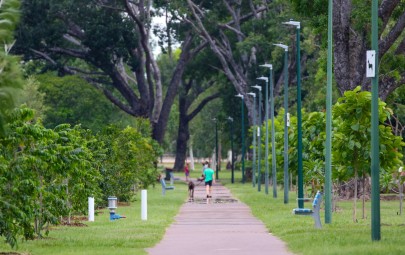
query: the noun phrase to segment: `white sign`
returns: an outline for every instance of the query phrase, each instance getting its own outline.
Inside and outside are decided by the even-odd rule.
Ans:
[[[366,71],[366,77],[375,77],[375,54],[376,54],[374,50],[369,50],[368,52],[367,50],[367,54]]]
[[[290,115],[291,114],[287,113],[287,127],[290,127]]]
[[[257,136],[260,137],[260,127],[257,127]]]

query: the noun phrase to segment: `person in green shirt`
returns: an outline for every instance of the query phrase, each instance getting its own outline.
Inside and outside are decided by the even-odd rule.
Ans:
[[[212,196],[212,184],[216,182],[215,181],[214,170],[210,168],[210,167],[209,163],[208,166],[204,169],[205,183],[207,198],[211,198]]]

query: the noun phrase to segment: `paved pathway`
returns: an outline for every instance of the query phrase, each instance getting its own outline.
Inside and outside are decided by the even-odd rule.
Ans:
[[[176,216],[175,221],[167,230],[163,240],[154,247],[147,250],[150,255],[205,255],[209,254],[218,255],[259,255],[263,254],[270,255],[291,255],[282,241],[268,232],[263,223],[257,219],[252,215],[249,207],[233,198],[229,190],[220,184],[215,184],[213,188],[213,198],[206,200],[204,182],[195,187],[194,202],[187,202],[182,206],[178,215]]]

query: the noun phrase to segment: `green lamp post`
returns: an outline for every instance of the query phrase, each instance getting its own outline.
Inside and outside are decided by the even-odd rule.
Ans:
[[[301,78],[300,47],[300,22],[291,20],[282,24],[296,26],[296,40],[297,54],[296,59],[297,65],[296,63],[297,69],[296,68],[297,78],[297,137],[298,141],[297,141],[298,173],[298,208],[304,208],[304,202],[303,198],[304,194],[303,185],[303,171],[302,148],[302,125],[301,102]]]
[[[236,97],[240,97],[242,99],[241,104],[241,115],[242,133],[242,160],[241,158],[242,164],[242,182],[244,185],[245,181],[245,139],[244,114],[244,97],[243,95],[239,93]]]
[[[269,72],[270,102],[270,110],[271,108],[270,116],[272,124],[271,125],[271,129],[272,157],[272,176],[273,196],[275,198],[277,198],[277,186],[276,165],[276,160],[275,139],[275,134],[274,113],[274,80],[273,69],[272,64],[265,64],[260,66],[269,68]]]
[[[372,184],[371,197],[371,231],[372,241],[379,241],[381,238],[380,207],[380,194],[379,171],[380,166],[379,151],[380,153],[379,144],[379,131],[378,90],[379,69],[378,58],[378,9],[378,0],[372,0],[372,11],[371,9],[372,17],[372,32],[371,39],[372,49],[374,52],[374,76],[372,76],[372,80],[371,91],[372,95],[371,106],[371,180]]]
[[[258,119],[257,124],[258,122],[257,129],[257,134],[258,154],[257,152],[258,159],[257,170],[258,168],[257,179],[258,190],[260,193],[261,189],[261,124],[262,126],[261,119],[261,108],[262,94],[262,90],[261,86],[257,85],[253,86],[252,87],[259,90],[258,110]]]
[[[219,161],[218,144],[218,122],[216,118],[213,119],[213,120],[215,123],[215,154],[216,170],[216,175],[215,177],[217,181],[219,178]]]
[[[284,49],[284,71],[283,69],[284,77],[284,110],[285,108],[284,117],[284,204],[287,204],[289,200],[289,178],[288,167],[289,163],[288,152],[288,129],[289,125],[288,102],[288,46],[283,44],[274,44],[275,46],[280,47]]]
[[[233,133],[234,129],[233,122],[233,118],[229,116],[228,119],[228,120],[230,124],[230,132],[231,150],[231,183],[234,183],[234,154],[233,137]]]
[[[325,153],[325,186],[324,190],[325,194],[325,223],[328,224],[332,222],[332,161],[331,157],[332,149],[332,91],[332,56],[333,38],[332,34],[333,20],[333,0],[328,0],[328,42],[327,65],[327,80],[326,103],[326,130]]]
[[[255,182],[256,178],[256,106],[255,108],[256,102],[256,94],[252,92],[247,93],[247,94],[252,96],[253,98],[253,150],[252,171],[252,186],[255,187],[256,181]]]
[[[266,132],[265,137],[265,193],[268,194],[269,178],[269,172],[268,155],[269,157],[268,140],[269,135],[268,128],[268,113],[269,115],[268,106],[268,81],[268,77],[263,77],[263,76],[256,79],[263,80],[264,80],[266,85],[265,92],[265,128]]]

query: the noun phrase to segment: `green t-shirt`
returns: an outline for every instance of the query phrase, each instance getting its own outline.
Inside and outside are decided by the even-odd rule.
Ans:
[[[214,170],[210,168],[206,168],[204,171],[205,178],[205,182],[207,182],[213,180]]]

